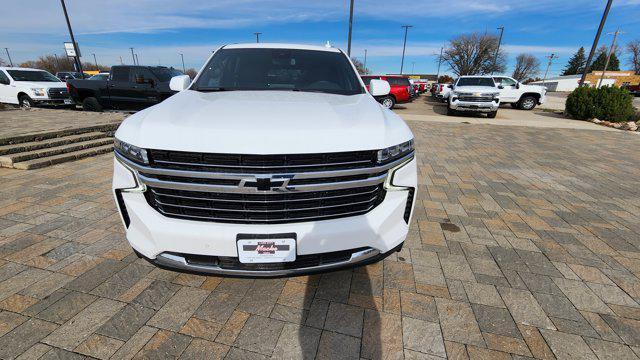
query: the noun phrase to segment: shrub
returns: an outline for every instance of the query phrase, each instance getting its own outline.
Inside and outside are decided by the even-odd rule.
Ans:
[[[632,104],[633,99],[632,95],[626,90],[614,86],[612,87],[602,87],[598,89],[589,87],[583,87],[575,89],[568,97],[566,103],[566,112],[574,118],[585,120],[595,118],[612,122],[632,121],[636,112]]]

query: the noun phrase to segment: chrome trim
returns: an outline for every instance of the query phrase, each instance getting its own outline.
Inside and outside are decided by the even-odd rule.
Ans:
[[[293,180],[308,179],[328,177],[338,177],[368,174],[374,174],[386,171],[414,156],[414,151],[412,151],[403,157],[381,166],[364,168],[333,170],[305,172],[297,172],[293,174],[290,172],[275,172],[271,174],[236,173],[216,172],[182,170],[155,168],[138,164],[126,158],[117,152],[115,153],[116,157],[137,171],[141,173],[152,175],[161,175],[192,178],[209,179],[217,179],[245,181],[254,181],[258,178],[272,178],[277,181],[282,181],[285,179]]]
[[[136,184],[136,187],[119,189],[123,192],[144,193],[147,189],[145,184],[141,182],[139,177],[139,173],[129,166],[130,161],[128,162],[124,162],[123,159],[127,159],[121,156],[114,150],[115,159],[132,174],[133,177]]]
[[[293,269],[275,270],[246,270],[224,269],[217,266],[209,266],[189,264],[183,256],[166,253],[159,254],[155,259],[151,261],[159,265],[186,271],[235,276],[268,277],[289,276],[311,272],[320,272],[333,270],[339,268],[353,266],[381,255],[380,251],[375,249],[370,248],[352,254],[350,259],[346,261],[342,261],[323,265]]]
[[[365,209],[357,211],[341,212],[341,213],[326,215],[320,215],[301,217],[289,217],[285,219],[251,219],[250,223],[285,223],[295,221],[311,219],[318,219],[342,217],[353,215],[360,215],[365,214],[377,206],[377,204],[374,204]],[[244,219],[232,218],[223,218],[204,216],[177,214],[165,211],[160,208],[154,208],[163,215],[172,216],[180,216],[181,219],[192,219],[212,221],[231,222],[244,221]]]
[[[381,175],[360,180],[353,180],[338,182],[313,184],[289,185],[284,192],[282,189],[262,191],[252,187],[242,187],[226,185],[222,185],[202,184],[159,180],[154,178],[147,177],[139,173],[138,175],[142,183],[148,186],[167,189],[180,190],[210,192],[242,193],[259,194],[287,193],[288,192],[304,192],[347,189],[357,187],[362,187],[376,185],[383,183],[387,176],[386,172]]]
[[[396,171],[403,167],[412,161],[415,158],[410,158],[393,168],[389,171],[389,175],[385,181],[384,186],[385,190],[390,191],[403,191],[411,189],[409,188],[411,187],[393,185],[393,179]]]
[[[346,162],[332,163],[309,165],[297,165],[275,166],[262,166],[240,165],[217,165],[197,163],[188,163],[171,161],[161,160],[154,160],[154,162],[165,164],[187,165],[190,166],[214,167],[227,168],[240,168],[261,169],[263,170],[273,168],[275,169],[280,168],[293,168],[316,167],[328,166],[349,165],[354,164],[369,163],[371,160],[365,160]]]
[[[317,200],[332,199],[344,197],[348,197],[365,195],[374,193],[378,191],[378,187],[368,191],[361,192],[357,192],[341,195],[334,195],[322,197],[317,197],[297,199],[273,200],[268,199],[266,200],[245,200],[217,199],[207,198],[192,196],[187,196],[170,194],[166,194],[153,189],[150,190],[154,195],[174,198],[178,198],[195,200],[208,201],[225,202],[258,203],[263,203],[286,202],[293,202],[310,201]],[[357,190],[360,188],[355,188],[352,190]]]

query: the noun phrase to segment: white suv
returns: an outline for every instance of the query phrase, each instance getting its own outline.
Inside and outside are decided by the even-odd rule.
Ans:
[[[73,105],[74,103],[70,97],[65,83],[47,71],[36,69],[9,67],[0,67],[0,103],[16,104],[24,108],[30,108],[38,104],[47,105]]]
[[[460,112],[486,113],[488,118],[495,118],[500,105],[501,98],[498,87],[491,76],[461,76],[456,80],[451,89],[448,102],[447,115],[455,115]]]
[[[285,276],[334,270],[378,261],[401,248],[407,235],[417,192],[417,171],[412,132],[398,116],[381,106],[372,96],[388,92],[388,83],[372,79],[368,94],[350,59],[338,48],[262,43],[228,45],[216,50],[191,84],[188,75],[171,78],[170,88],[180,92],[159,104],[128,117],[116,132],[113,189],[129,242],[138,254],[161,267],[234,276]]]
[[[524,110],[532,110],[536,105],[540,105],[544,103],[546,99],[546,87],[535,85],[525,85],[510,77],[502,76],[492,76],[500,91],[500,99],[501,103],[509,103],[514,108],[518,108]]]

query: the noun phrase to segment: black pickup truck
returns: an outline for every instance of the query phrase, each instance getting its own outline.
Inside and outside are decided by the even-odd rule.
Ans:
[[[184,75],[179,71],[173,68],[158,66],[135,66],[121,65],[123,66],[112,66],[108,80],[85,80],[75,79],[67,81],[67,87],[70,95],[77,104],[81,104],[85,111],[100,111],[104,109],[127,110],[140,110],[158,103],[176,93],[170,90],[169,85],[170,80],[173,76]]]

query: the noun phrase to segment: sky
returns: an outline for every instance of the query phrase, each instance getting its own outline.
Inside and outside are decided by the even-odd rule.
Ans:
[[[254,32],[261,32],[260,42],[279,42],[323,45],[327,42],[346,51],[349,13],[349,0],[118,0],[66,0],[68,12],[84,61],[93,61],[93,53],[100,64],[111,65],[132,62],[130,47],[135,48],[140,64],[182,67],[179,53],[183,53],[186,67],[200,68],[214,49],[224,44],[255,42]],[[503,46],[509,58],[507,73],[511,73],[515,57],[521,52],[530,53],[539,58],[544,72],[547,61],[545,57],[553,52],[559,57],[550,65],[549,76],[558,75],[572,54],[582,45],[589,51],[605,6],[606,0],[455,0],[437,1],[415,0],[409,1],[355,0],[352,47],[352,56],[364,61],[364,50],[367,49],[367,67],[375,73],[399,73],[404,32],[402,25],[413,25],[409,31],[404,66],[404,73],[436,73],[440,48],[457,35],[475,32],[498,33],[497,27],[504,26]],[[63,42],[70,41],[60,2],[56,0],[24,0],[7,2],[2,5],[3,16],[0,22],[0,48],[8,47],[14,64],[49,54],[64,55]],[[615,0],[599,44],[610,45],[613,36],[606,34],[620,28],[623,32],[618,41],[622,44],[640,37],[640,0]],[[444,63],[440,73],[451,73]],[[622,68],[628,68],[623,53]],[[2,52],[0,58],[7,61],[6,53]]]

